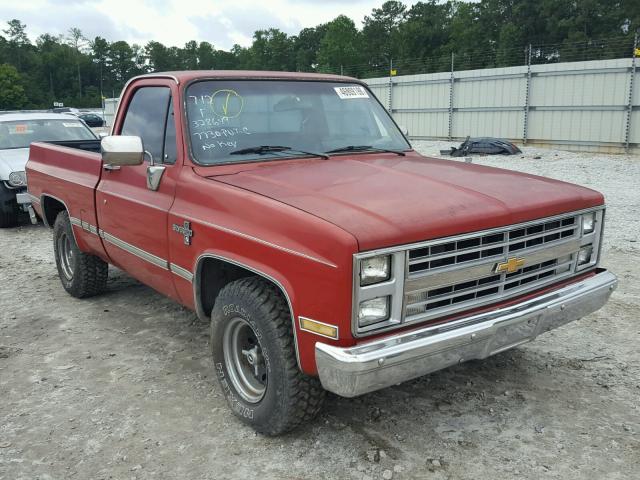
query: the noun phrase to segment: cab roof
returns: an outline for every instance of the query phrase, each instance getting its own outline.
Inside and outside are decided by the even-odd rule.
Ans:
[[[351,77],[330,74],[318,73],[264,71],[224,70],[194,70],[192,71],[179,71],[159,72],[142,75],[131,79],[133,80],[149,78],[166,77],[174,79],[178,83],[185,83],[199,79],[263,79],[278,80],[276,79],[289,80],[323,81],[344,82],[352,82],[363,83],[359,80]]]

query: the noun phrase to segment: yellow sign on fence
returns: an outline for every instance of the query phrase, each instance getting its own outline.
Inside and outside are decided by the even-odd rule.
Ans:
[[[635,47],[634,54],[636,57],[640,57],[640,48],[636,48]]]
[[[397,74],[397,70],[395,69],[391,69],[390,72],[390,76],[396,76]]]

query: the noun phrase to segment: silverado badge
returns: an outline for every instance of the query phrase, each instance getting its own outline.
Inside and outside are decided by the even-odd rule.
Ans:
[[[507,261],[496,264],[495,269],[495,273],[513,273],[517,271],[524,266],[525,262],[524,258],[511,257]]]
[[[191,245],[191,238],[193,235],[193,230],[191,230],[189,221],[183,221],[183,225],[173,224],[172,230],[183,235],[184,243],[186,245]]]

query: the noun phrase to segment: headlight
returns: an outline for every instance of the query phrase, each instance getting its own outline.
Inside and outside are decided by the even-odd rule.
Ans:
[[[390,299],[389,295],[384,297],[379,297],[361,302],[359,306],[358,317],[358,323],[360,327],[366,326],[386,320],[389,315],[389,307]]]
[[[582,216],[582,230],[583,234],[589,234],[593,232],[595,228],[596,218],[596,212],[590,212]]]
[[[583,247],[579,250],[577,262],[578,266],[589,264],[591,261],[593,253],[593,247],[591,244]]]
[[[26,175],[24,171],[20,171],[18,172],[11,172],[9,175],[8,181],[9,185],[15,187],[26,186],[27,182],[26,179]]]
[[[383,256],[372,257],[361,260],[360,267],[360,285],[365,286],[389,280],[391,269],[391,257],[387,255]]]

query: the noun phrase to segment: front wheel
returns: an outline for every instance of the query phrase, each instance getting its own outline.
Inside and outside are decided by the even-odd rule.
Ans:
[[[54,251],[57,268],[60,280],[66,291],[74,297],[81,298],[97,295],[105,289],[108,275],[108,264],[98,257],[81,251],[78,247],[74,236],[71,223],[67,211],[58,213],[53,229]]]
[[[287,303],[276,287],[260,277],[250,277],[231,282],[220,292],[212,312],[211,325],[211,341],[213,358],[219,383],[234,414],[259,432],[268,435],[278,435],[294,428],[303,422],[311,420],[320,410],[325,394],[317,379],[303,374],[297,365],[291,319]]]

